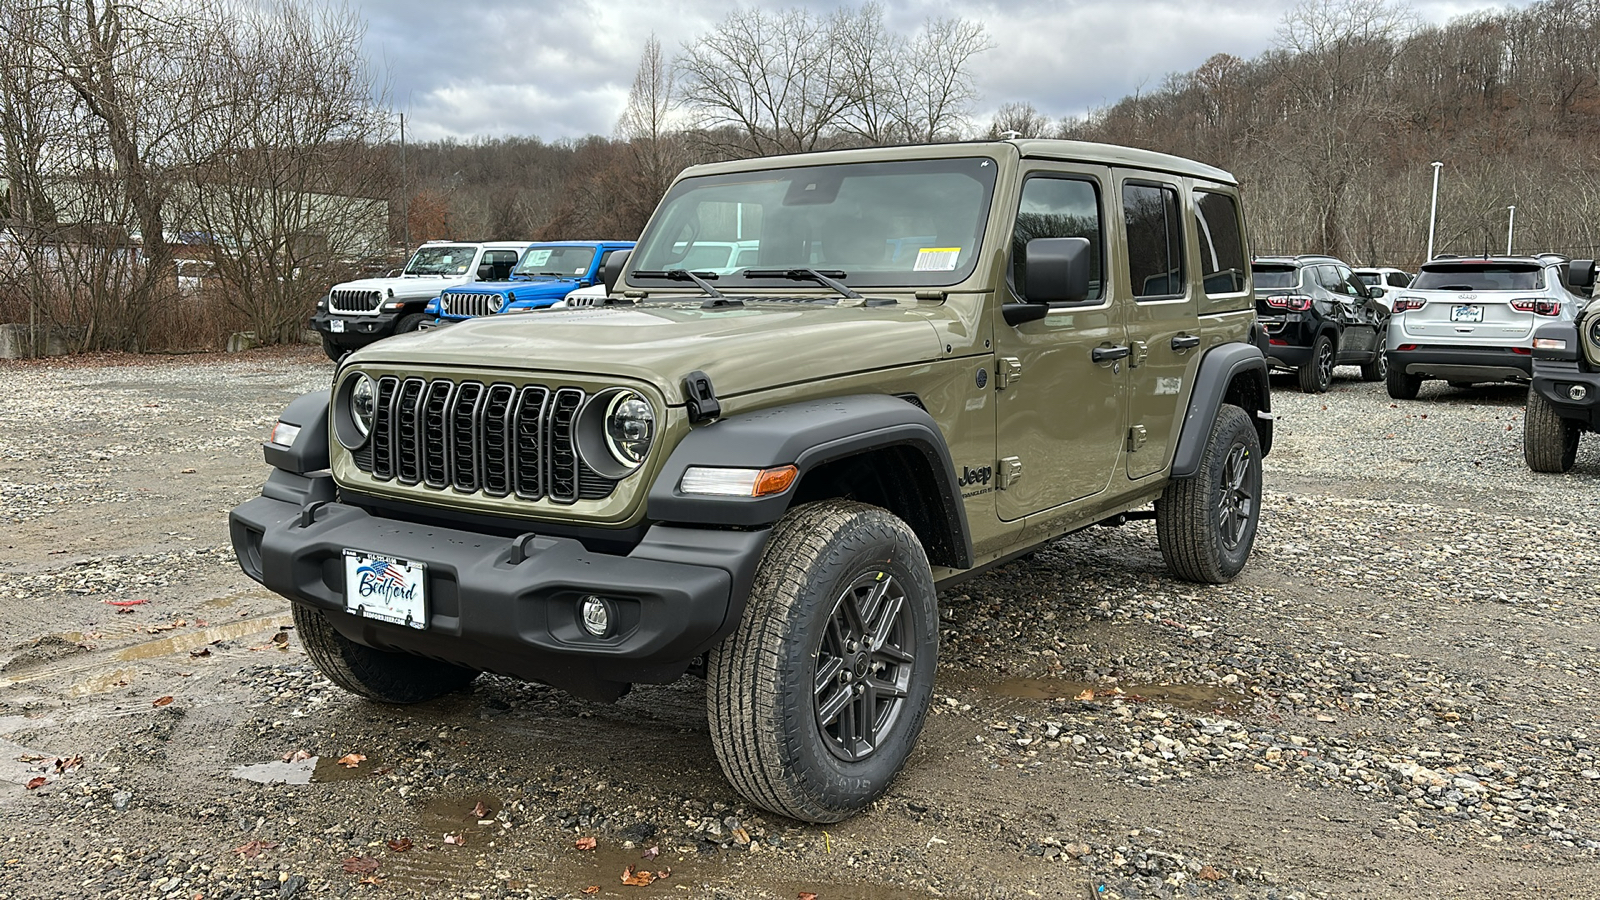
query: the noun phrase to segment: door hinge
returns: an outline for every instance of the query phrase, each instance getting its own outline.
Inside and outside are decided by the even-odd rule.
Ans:
[[[1142,341],[1132,341],[1130,347],[1130,351],[1129,364],[1130,368],[1137,367],[1143,363],[1148,356],[1148,346],[1146,342]]]
[[[1003,357],[996,360],[996,390],[1003,390],[1022,378],[1022,367],[1020,359],[1007,357]]]
[[[1019,481],[1022,476],[1022,463],[1019,457],[1010,457],[999,460],[996,486],[1000,490],[1008,489]]]
[[[1128,439],[1128,448],[1129,452],[1136,452],[1144,446],[1148,438],[1148,433],[1146,427],[1142,425],[1136,425],[1129,428]]]

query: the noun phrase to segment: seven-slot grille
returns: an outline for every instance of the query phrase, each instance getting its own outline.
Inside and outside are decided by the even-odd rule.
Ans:
[[[570,503],[580,499],[602,499],[610,495],[616,483],[589,468],[577,453],[573,433],[576,415],[587,395],[576,387],[525,386],[391,376],[379,377],[370,442],[353,456],[357,466],[379,480],[493,496]]]
[[[345,313],[354,313],[371,312],[377,310],[382,300],[381,292],[369,290],[332,290],[330,294],[329,302],[330,310]]]
[[[456,293],[446,292],[441,295],[441,311],[449,316],[463,317],[482,316],[499,312],[505,300],[497,294],[467,293]]]

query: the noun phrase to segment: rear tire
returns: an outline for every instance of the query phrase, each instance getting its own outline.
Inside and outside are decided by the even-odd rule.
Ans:
[[[1414,400],[1418,394],[1423,380],[1423,376],[1406,374],[1401,367],[1390,364],[1386,375],[1387,391],[1391,398],[1402,400]]]
[[[1219,411],[1196,475],[1170,481],[1155,507],[1158,542],[1169,571],[1183,580],[1213,584],[1231,581],[1248,561],[1259,520],[1262,489],[1262,467],[1259,437],[1247,413],[1240,407],[1224,404]]]
[[[1374,360],[1361,366],[1361,379],[1365,382],[1377,382],[1386,380],[1388,373],[1388,365],[1385,352],[1380,349],[1376,354]]]
[[[1525,411],[1524,428],[1524,453],[1526,462],[1532,471],[1546,473],[1565,473],[1574,466],[1581,433],[1580,425],[1558,416],[1551,402],[1530,387]]]
[[[865,808],[885,792],[911,752],[930,706],[938,645],[936,592],[924,550],[907,524],[881,508],[841,500],[830,500],[795,507],[774,526],[741,621],[733,633],[709,653],[707,704],[713,746],[726,777],[737,791],[764,809],[809,823],[835,823]]]
[[[324,334],[321,338],[322,349],[329,359],[335,362],[339,362],[348,351],[347,349],[334,342],[328,335]]]
[[[374,701],[393,704],[414,704],[465,688],[477,677],[479,671],[409,654],[378,650],[350,641],[332,626],[323,612],[300,603],[291,603],[297,635],[306,653],[323,675],[345,690]]]
[[[1299,389],[1303,393],[1320,393],[1325,392],[1330,389],[1336,353],[1333,343],[1327,334],[1319,334],[1313,343],[1309,363],[1298,370]]]

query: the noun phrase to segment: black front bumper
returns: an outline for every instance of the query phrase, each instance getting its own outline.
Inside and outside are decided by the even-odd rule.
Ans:
[[[398,321],[407,311],[383,312],[372,315],[343,315],[320,310],[310,319],[310,327],[337,345],[349,349],[357,349],[393,335]],[[331,322],[337,318],[345,323],[343,332],[333,332]]]
[[[1600,373],[1584,371],[1578,362],[1540,359],[1534,367],[1531,388],[1549,401],[1557,415],[1564,419],[1576,421],[1588,430],[1600,432]],[[1584,396],[1579,400],[1572,399],[1573,387],[1582,387]]]
[[[1532,357],[1530,353],[1519,353],[1509,347],[1460,347],[1440,345],[1421,345],[1412,350],[1388,350],[1387,355],[1390,368],[1409,375],[1419,375],[1451,381],[1485,382],[1494,381],[1527,382],[1532,376]]]
[[[478,669],[551,684],[590,699],[614,700],[632,683],[670,683],[737,625],[769,532],[699,529],[653,525],[627,556],[590,552],[577,538],[533,537],[518,552],[517,540],[384,518],[339,502],[324,503],[305,518],[299,503],[262,495],[230,512],[230,531],[237,557],[245,573],[279,594],[321,611],[344,637],[370,647],[422,655]],[[345,613],[344,552],[347,548],[426,564],[426,628],[420,630]],[[594,638],[581,625],[579,607],[589,594],[611,600],[618,621],[611,635]]]

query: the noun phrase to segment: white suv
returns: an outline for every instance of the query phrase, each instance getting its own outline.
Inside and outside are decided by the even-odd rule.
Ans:
[[[1540,324],[1571,320],[1586,301],[1567,287],[1568,259],[1554,255],[1530,257],[1437,258],[1425,264],[1406,289],[1390,293],[1392,311],[1387,340],[1387,388],[1394,399],[1414,399],[1425,379],[1444,379],[1453,387],[1466,387],[1479,382],[1526,382],[1531,378],[1533,333]]]

